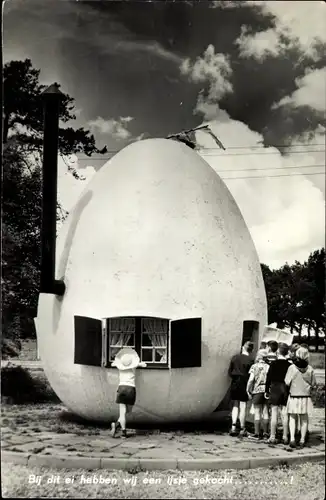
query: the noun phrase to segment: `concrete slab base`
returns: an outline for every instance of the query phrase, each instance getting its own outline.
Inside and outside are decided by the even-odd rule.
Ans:
[[[193,459],[134,458],[111,458],[67,456],[39,455],[28,455],[24,453],[9,451],[2,451],[2,461],[17,464],[30,466],[76,469],[84,468],[90,470],[98,469],[115,470],[129,470],[133,469],[150,470],[194,470],[251,469],[264,467],[297,464],[307,462],[325,461],[325,453],[316,452],[285,455],[286,454],[273,457],[248,457],[233,459],[195,458]]]

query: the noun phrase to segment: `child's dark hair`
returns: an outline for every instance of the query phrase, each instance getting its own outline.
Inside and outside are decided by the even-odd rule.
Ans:
[[[301,346],[299,347],[307,349],[309,352],[309,348],[308,344],[304,343],[303,343],[299,345]]]
[[[264,341],[261,341],[260,345],[260,349],[266,349],[267,345],[268,344]]]
[[[272,340],[268,342],[268,345],[271,351],[271,352],[276,353],[278,349],[278,342],[273,340]]]
[[[284,343],[279,343],[278,347],[278,351],[280,355],[285,356],[283,357],[287,356],[288,352],[289,352],[289,348],[288,344]]]
[[[244,346],[249,354],[250,353],[253,351],[254,347],[254,346],[253,342],[249,341],[248,341],[246,342],[245,342]]]

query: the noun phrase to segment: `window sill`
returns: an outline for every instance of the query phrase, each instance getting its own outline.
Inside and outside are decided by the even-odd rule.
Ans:
[[[146,367],[138,367],[137,369],[147,370],[148,369],[160,369],[158,370],[166,369],[164,370],[169,369],[169,367],[168,365],[164,365],[150,364],[148,363]]]
[[[137,370],[146,370],[150,369],[150,370],[154,369],[163,370],[168,370],[170,367],[167,365],[148,364],[147,365],[146,367],[140,367],[142,366],[137,367]],[[108,364],[105,366],[102,367],[105,368],[113,368],[118,371],[117,367],[110,365],[112,364]]]

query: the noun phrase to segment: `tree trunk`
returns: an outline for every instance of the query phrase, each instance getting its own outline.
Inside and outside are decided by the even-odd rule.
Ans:
[[[6,143],[8,138],[9,128],[9,119],[10,115],[8,113],[4,115],[3,122],[3,143]]]
[[[320,351],[319,350],[319,331],[320,327],[319,323],[317,323],[315,329],[315,340],[316,352]]]
[[[308,345],[310,345],[311,341],[311,323],[309,320],[307,332],[308,334]]]

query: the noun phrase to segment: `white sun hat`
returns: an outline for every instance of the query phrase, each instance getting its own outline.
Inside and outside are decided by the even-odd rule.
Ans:
[[[112,366],[116,366],[119,370],[124,370],[136,368],[140,362],[139,356],[135,350],[131,348],[122,348],[117,354],[112,364]]]

